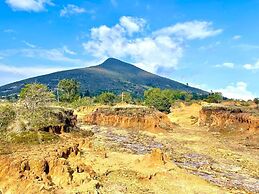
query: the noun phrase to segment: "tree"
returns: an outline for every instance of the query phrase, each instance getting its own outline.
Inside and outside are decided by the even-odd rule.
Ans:
[[[2,129],[3,130],[7,130],[5,129],[7,128],[9,124],[13,122],[16,116],[16,114],[14,110],[14,106],[13,108],[12,104],[9,104],[5,105],[0,105],[0,133]]]
[[[58,83],[58,87],[57,91],[58,99],[59,100],[63,102],[73,102],[73,101],[78,99],[80,94],[79,89],[80,91],[80,86],[79,82],[76,81],[71,79],[63,79]]]
[[[207,98],[207,102],[212,103],[218,103],[222,102],[223,98],[222,93],[218,92],[213,93],[209,94]]]
[[[18,110],[19,116],[18,114],[19,119],[26,120],[27,122],[27,128],[35,130],[40,128],[49,124],[50,125],[54,122],[56,122],[55,117],[51,116],[51,112],[49,108],[52,101],[54,101],[54,93],[50,92],[46,85],[34,83],[35,84],[27,84],[22,90],[21,89],[19,102],[21,105]]]
[[[171,103],[169,97],[165,95],[169,93],[167,92],[163,92],[161,89],[157,88],[152,88],[154,89],[150,89],[144,92],[144,101],[146,105],[153,107],[160,111],[168,113],[170,112]]]
[[[97,95],[96,102],[107,105],[113,105],[117,100],[117,96],[113,93],[109,92],[105,92],[103,93],[98,96]]]
[[[256,108],[259,108],[259,98],[254,98],[254,100],[253,100],[256,105]]]
[[[130,103],[132,103],[133,99],[131,93],[127,92],[122,92],[120,96],[121,98],[121,102]]]
[[[23,106],[31,112],[34,113],[35,109],[39,108],[40,107],[44,107],[54,100],[54,95],[53,93],[49,91],[48,87],[46,85],[42,84],[32,83],[34,84],[29,84],[25,85],[25,87],[21,89],[20,95],[20,99],[22,103]]]

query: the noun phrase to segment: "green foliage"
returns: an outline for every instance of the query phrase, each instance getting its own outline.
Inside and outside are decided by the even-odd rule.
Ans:
[[[133,102],[133,98],[131,94],[132,93],[126,92],[122,92],[121,96],[120,94],[121,100],[121,102],[132,103]]]
[[[113,93],[109,92],[105,92],[96,97],[95,101],[102,104],[108,105],[112,105],[117,102],[118,97]]]
[[[62,79],[58,84],[58,99],[63,102],[72,102],[78,99],[80,94],[80,86],[79,82],[76,81],[71,79]]]
[[[144,97],[144,101],[146,105],[153,107],[160,111],[169,113],[170,112],[171,102],[170,98],[166,95],[169,95],[169,92],[166,90],[162,90],[158,88],[152,88],[154,89],[150,89],[146,91],[145,90]]]
[[[82,97],[84,98],[80,98],[72,102],[71,105],[72,108],[77,108],[83,106],[88,106],[93,105],[93,100],[89,97]]]
[[[0,108],[0,131],[2,130],[6,130],[6,129],[14,120],[16,116],[16,114],[14,110],[14,107],[12,105],[6,104],[8,105],[1,105]]]
[[[20,100],[25,108],[33,112],[36,108],[45,106],[54,100],[54,95],[48,89],[46,85],[42,84],[32,83],[34,84],[29,84],[25,85],[25,87],[21,89],[20,96]]]
[[[220,92],[217,92],[209,94],[207,98],[207,102],[212,103],[218,103],[222,102],[223,98],[222,94]]]
[[[58,141],[59,137],[56,135],[51,133],[45,132],[26,131],[22,131],[24,132],[16,133],[18,132],[13,132],[2,134],[3,135],[2,139],[7,142],[15,143],[20,144],[28,144],[32,145],[46,143],[53,143],[57,141]]]
[[[54,95],[48,89],[46,85],[33,83],[35,84],[28,84],[21,90],[20,95],[20,102],[19,109],[17,110],[19,117],[17,120],[18,123],[17,126],[25,126],[26,129],[33,130],[39,129],[46,126],[47,125],[52,125],[57,123],[58,122],[57,118],[53,116],[53,112],[49,109],[50,104],[54,99]],[[25,127],[19,127],[22,129]]]

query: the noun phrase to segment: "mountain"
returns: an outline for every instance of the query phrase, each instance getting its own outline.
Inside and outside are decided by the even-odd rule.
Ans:
[[[127,91],[132,93],[137,96],[141,96],[145,90],[151,87],[157,87],[163,89],[173,89],[180,90],[193,93],[202,94],[208,94],[207,92],[196,88],[191,87],[175,81],[150,73],[139,68],[135,66],[113,58],[109,58],[101,64],[96,66],[89,67],[71,70],[62,71],[40,76],[35,77],[31,78],[5,85],[0,87],[0,96],[6,96],[19,93],[21,88],[26,84],[31,83],[40,83],[48,85],[49,89],[55,90],[60,79],[74,79],[81,83],[81,92],[84,94],[90,92],[91,95],[95,95],[100,93],[103,91],[111,91],[116,93],[120,93],[123,91]]]

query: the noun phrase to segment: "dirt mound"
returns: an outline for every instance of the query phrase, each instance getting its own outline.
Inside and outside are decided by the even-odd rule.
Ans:
[[[154,132],[162,132],[168,130],[172,130],[174,127],[173,123],[169,120],[166,114],[160,112],[150,108],[137,106],[131,107],[100,107],[90,114],[85,117],[84,122],[88,124],[106,126],[118,127],[123,128],[129,129],[144,130]]]
[[[238,107],[216,106],[205,106],[201,109],[199,119],[199,125],[202,126],[207,126],[211,128],[212,129],[224,130],[229,131],[248,131],[252,132],[257,131],[259,130],[259,116],[255,111],[251,110],[246,110]]]

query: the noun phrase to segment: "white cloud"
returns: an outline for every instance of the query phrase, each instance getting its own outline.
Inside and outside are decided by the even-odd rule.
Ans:
[[[60,12],[60,16],[62,17],[74,15],[79,14],[86,13],[86,10],[83,8],[76,5],[70,4],[67,5],[67,6],[63,8]]]
[[[120,18],[120,25],[125,28],[125,30],[130,34],[128,35],[132,35],[133,33],[141,31],[145,25],[145,23],[146,23],[144,19],[140,18],[128,17],[124,16]]]
[[[5,73],[18,75],[27,76],[34,76],[46,74],[62,70],[65,70],[62,68],[57,68],[59,67],[54,68],[41,66],[28,67],[20,67],[3,64],[0,64],[0,73]]]
[[[163,35],[167,35],[171,36],[172,35],[188,39],[192,40],[193,39],[202,39],[220,34],[223,30],[221,29],[214,30],[212,27],[212,23],[211,22],[201,21],[189,21],[191,22],[178,23],[175,25],[163,28],[155,32],[156,34]]]
[[[3,32],[6,33],[15,33],[15,30],[11,29],[4,29]]]
[[[58,61],[71,63],[76,64],[80,64],[81,62],[81,60],[76,58],[72,58],[65,55],[68,54],[70,54],[70,56],[73,52],[74,56],[76,53],[65,48],[55,48],[51,49],[33,48],[28,48],[24,49],[14,49],[4,50],[0,51],[0,57],[3,57],[18,56],[16,55],[24,57],[41,59],[53,61]]]
[[[240,35],[236,35],[231,38],[234,40],[238,40],[242,38],[242,36]]]
[[[26,41],[22,41],[25,45],[31,48],[36,48],[36,45],[30,43]]]
[[[229,68],[233,69],[235,66],[235,64],[230,62],[225,62],[225,63],[218,65],[214,66],[217,67],[222,67]]]
[[[184,47],[184,42],[188,39],[200,39],[219,34],[223,30],[213,30],[210,22],[200,22],[196,21],[192,22],[188,22],[181,24],[169,27],[176,30],[168,30],[169,28],[164,28],[155,32],[152,32],[146,35],[146,21],[141,18],[137,18],[122,16],[119,23],[111,27],[105,25],[95,28],[91,28],[90,41],[83,43],[85,50],[93,56],[99,59],[105,59],[108,57],[115,57],[124,60],[128,60],[141,68],[155,73],[159,67],[168,68],[176,68],[180,59],[183,55]],[[191,29],[184,28],[181,26],[187,26]]]
[[[37,12],[42,11],[44,10],[46,5],[53,5],[52,0],[6,0],[5,2],[14,10],[28,11],[32,11]]]
[[[248,91],[247,86],[248,85],[244,82],[238,82],[234,85],[232,84],[230,85],[225,88],[215,90],[215,91],[222,92],[223,96],[227,97],[228,98],[240,99],[245,100],[254,99],[255,97],[255,96],[252,92]]]
[[[258,70],[259,68],[259,60],[254,64],[247,64],[243,65],[244,68],[248,70]]]
[[[70,50],[67,46],[63,46],[63,49],[65,53],[72,55],[76,55],[77,53],[74,51]]]

